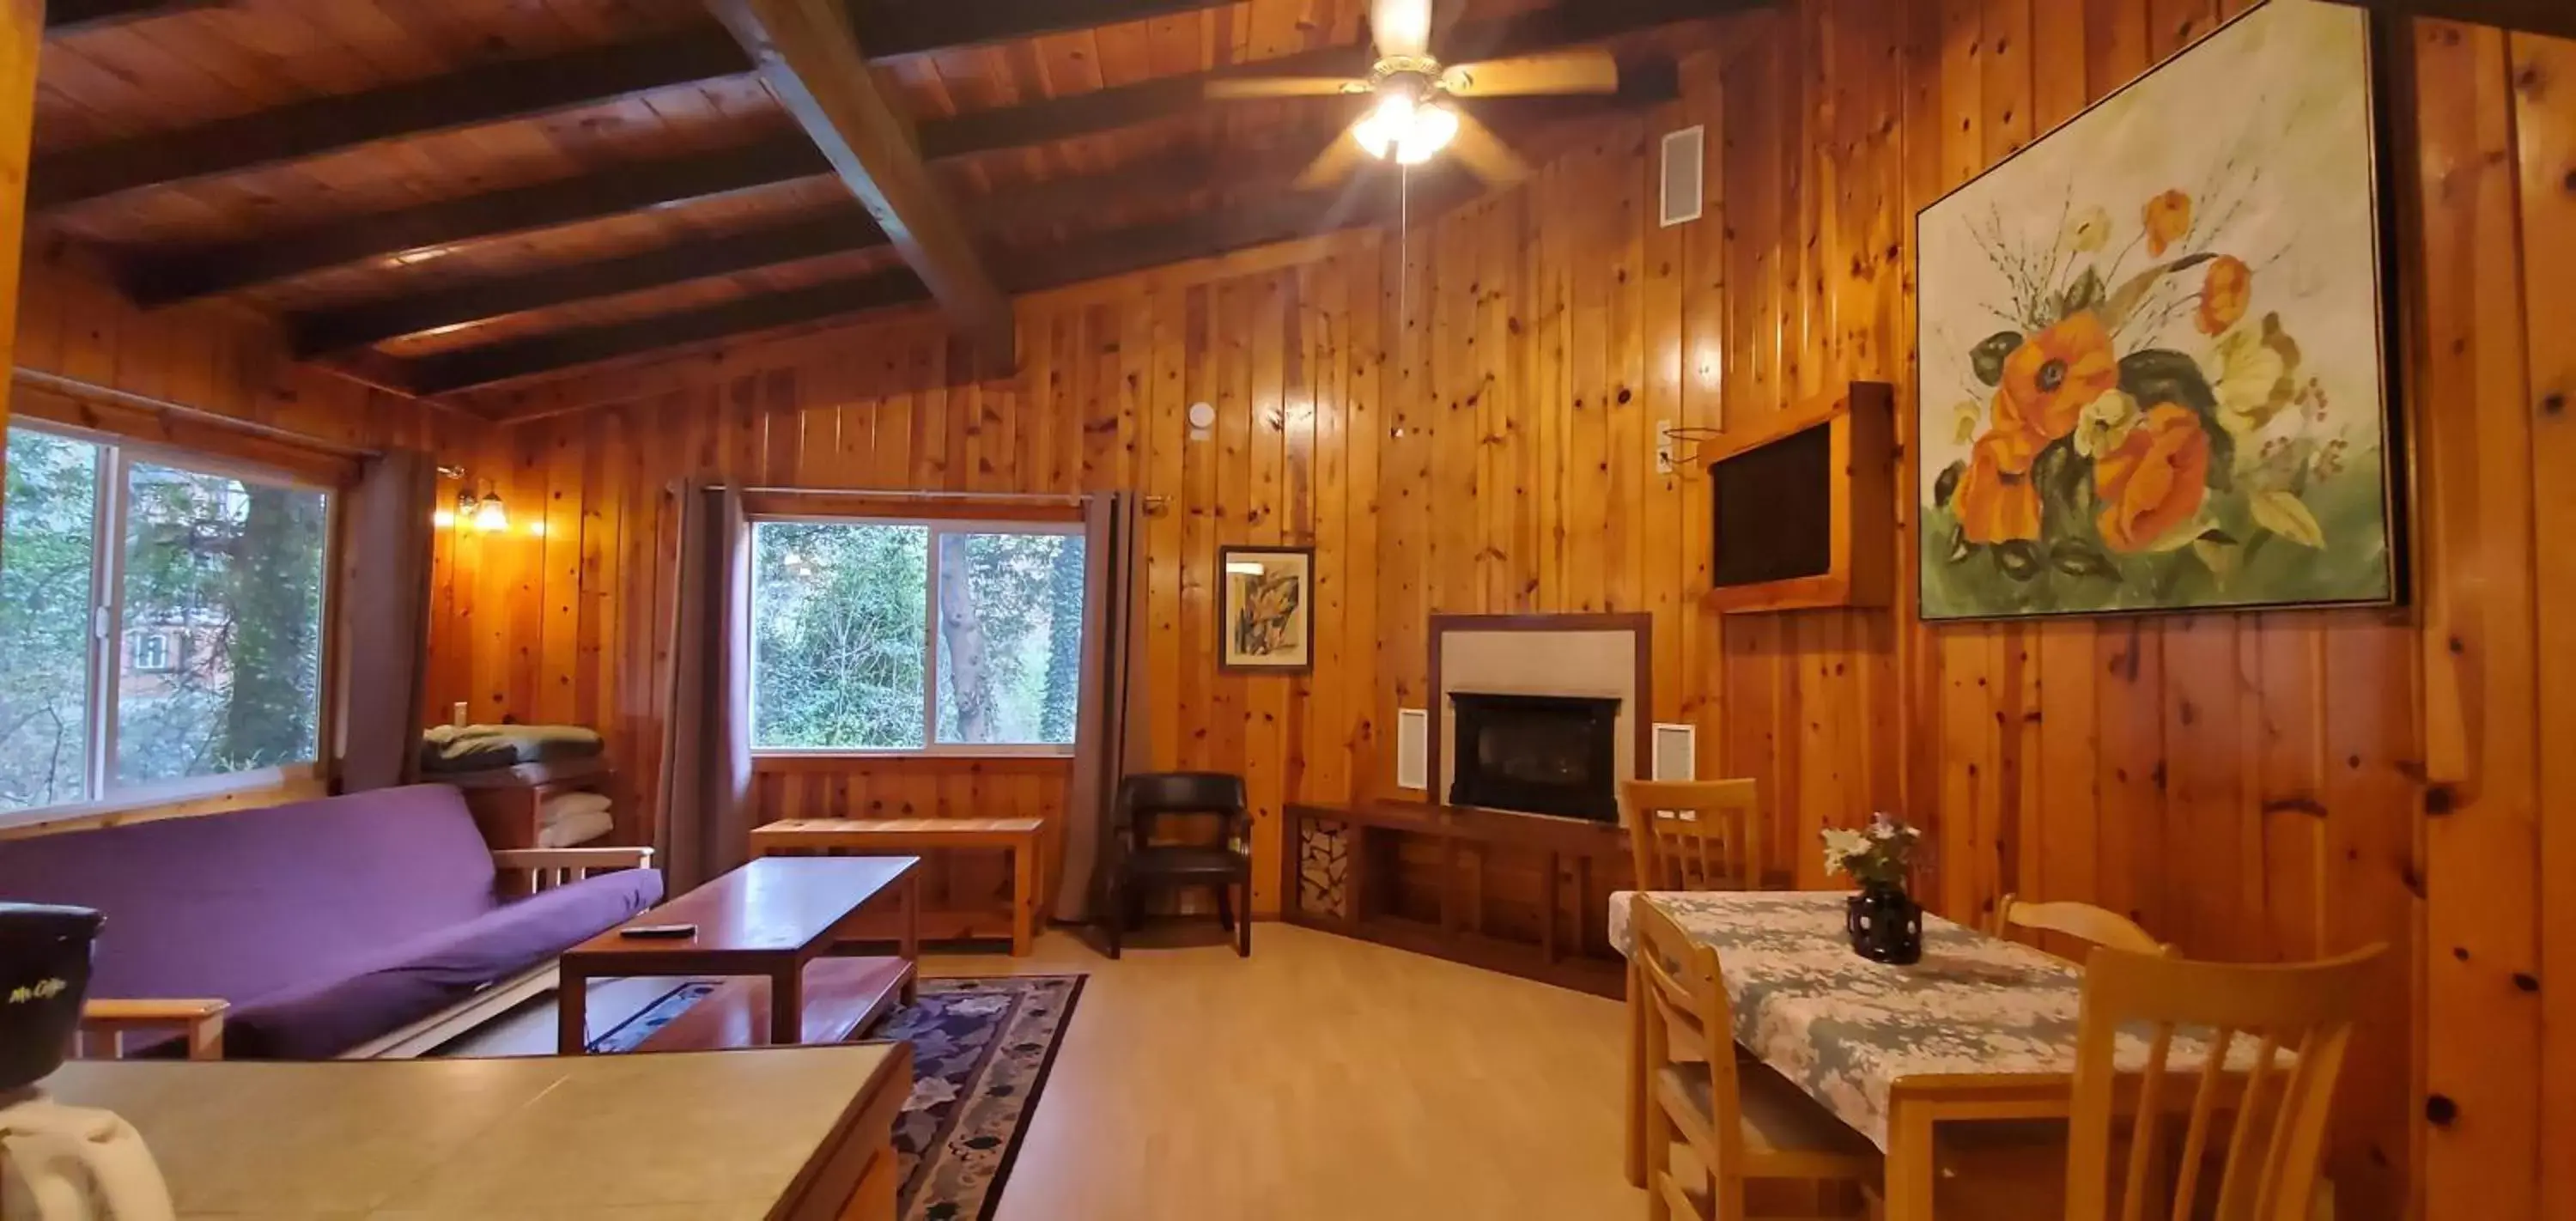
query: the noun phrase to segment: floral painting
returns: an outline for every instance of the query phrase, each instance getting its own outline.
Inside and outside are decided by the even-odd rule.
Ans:
[[[1311,669],[1313,552],[1305,548],[1230,548],[1221,548],[1220,665],[1227,670],[1302,671]]]
[[[2390,600],[2393,596],[2387,394],[2367,18],[2361,10],[2303,0],[2271,0],[1920,214],[1920,608],[1927,619]]]

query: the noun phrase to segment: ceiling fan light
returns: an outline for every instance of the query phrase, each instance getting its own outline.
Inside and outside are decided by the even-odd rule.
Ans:
[[[1456,137],[1460,124],[1459,116],[1448,107],[1435,104],[1416,108],[1409,116],[1409,125],[1394,147],[1394,159],[1400,164],[1410,165],[1422,163],[1446,147]]]
[[[1416,126],[1419,112],[1412,98],[1401,92],[1386,92],[1376,106],[1350,129],[1352,136],[1369,155],[1383,160],[1398,150]]]

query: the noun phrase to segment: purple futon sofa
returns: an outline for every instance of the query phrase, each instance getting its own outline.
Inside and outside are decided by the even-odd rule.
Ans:
[[[231,1003],[223,1035],[227,1058],[326,1059],[438,1012],[491,984],[509,979],[651,906],[662,894],[659,872],[642,868],[602,874],[512,902],[497,897],[495,864],[458,790],[444,785],[418,785],[205,817],[181,818],[0,843],[0,899],[90,906],[105,913],[89,995],[103,999],[221,998]]]

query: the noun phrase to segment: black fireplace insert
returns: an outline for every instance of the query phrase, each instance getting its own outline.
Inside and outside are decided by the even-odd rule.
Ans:
[[[1562,816],[1612,823],[1618,822],[1616,759],[1618,699],[1488,693],[1452,692],[1454,766],[1449,804]]]

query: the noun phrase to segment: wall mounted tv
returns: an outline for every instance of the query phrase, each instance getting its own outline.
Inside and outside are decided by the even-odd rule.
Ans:
[[[1893,582],[1895,464],[1891,387],[1877,383],[1852,383],[1841,394],[1794,409],[1752,434],[1731,442],[1708,466],[1712,494],[1713,586],[1703,601],[1723,613],[1820,607],[1888,605]]]

